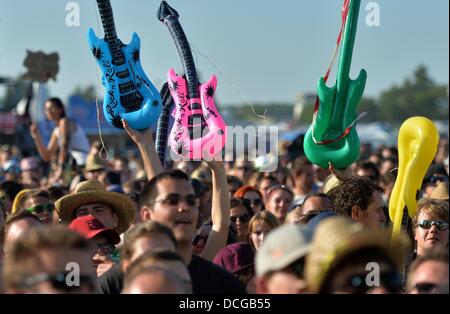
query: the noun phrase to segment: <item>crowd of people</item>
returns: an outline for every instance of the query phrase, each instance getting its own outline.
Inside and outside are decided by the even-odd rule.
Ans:
[[[19,147],[3,144],[0,150],[0,293],[96,293],[109,294],[132,293],[203,294],[392,293],[448,293],[449,191],[448,138],[441,138],[435,159],[426,174],[417,197],[418,203],[414,218],[406,215],[400,236],[392,237],[388,206],[399,165],[397,148],[382,146],[374,150],[363,144],[360,160],[346,169],[321,168],[311,163],[301,152],[293,157],[280,147],[278,168],[273,172],[259,172],[253,161],[237,156],[235,161],[168,161],[163,169],[156,151],[152,132],[132,130],[123,120],[124,132],[136,146],[136,153],[117,154],[108,160],[101,157],[99,142],[89,142],[80,125],[66,117],[63,102],[53,97],[45,103],[45,114],[56,126],[46,147],[35,126],[30,128],[39,156],[23,156]],[[71,271],[78,267],[77,276]]]

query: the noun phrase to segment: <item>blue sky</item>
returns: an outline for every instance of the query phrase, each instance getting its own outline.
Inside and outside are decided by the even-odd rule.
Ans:
[[[180,20],[189,40],[207,59],[200,55],[196,58],[203,82],[212,74],[218,74],[217,100],[218,104],[293,101],[299,92],[315,92],[318,79],[326,70],[334,45],[339,26],[341,0],[168,0],[170,4],[180,13]],[[440,83],[448,84],[449,52],[449,0],[362,0],[358,30],[351,73],[354,78],[361,68],[365,68],[368,73],[365,95],[373,96],[394,84],[400,84],[418,64],[426,64],[433,79]],[[102,36],[103,32],[97,18],[98,12],[95,0],[78,0],[80,7],[80,27],[68,27],[65,23],[67,13],[64,6],[71,1],[57,0],[0,0],[0,76],[13,76],[26,72],[22,64],[26,50],[42,50],[47,53],[57,51],[60,56],[60,71],[55,82],[49,82],[50,94],[64,98],[79,85],[97,84],[96,66],[89,50],[86,33],[89,27],[93,27],[96,33]],[[130,40],[132,32],[137,32],[142,40],[141,55],[144,70],[158,88],[165,79],[169,68],[173,67],[180,73],[181,66],[174,44],[166,27],[155,18],[160,1],[156,0],[111,0],[118,34],[125,44]],[[365,25],[366,6],[370,1],[380,5],[380,27],[369,27]],[[330,85],[334,83],[334,77],[330,77]]]

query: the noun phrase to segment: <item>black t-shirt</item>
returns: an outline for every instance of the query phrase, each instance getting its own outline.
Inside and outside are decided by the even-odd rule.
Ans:
[[[188,267],[189,272],[192,280],[194,294],[246,294],[246,290],[244,286],[237,278],[227,271],[219,266],[196,255],[192,255],[192,259]],[[98,278],[99,288],[100,293],[105,294],[120,294],[123,287],[123,281],[124,275],[119,267],[114,267]]]
[[[113,268],[109,270],[98,278],[98,280],[99,292],[103,294],[120,294],[123,286],[123,281],[124,275],[120,268],[121,267],[113,267]]]
[[[246,290],[243,284],[233,275],[224,269],[217,265],[194,254],[188,268],[192,281],[194,294],[246,294]]]

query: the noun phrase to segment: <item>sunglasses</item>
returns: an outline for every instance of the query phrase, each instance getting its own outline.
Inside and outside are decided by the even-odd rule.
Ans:
[[[249,214],[243,214],[239,216],[230,216],[230,218],[231,222],[236,223],[238,219],[241,223],[246,223],[250,221],[250,217],[251,218]]]
[[[349,276],[346,280],[346,286],[338,290],[343,291],[355,294],[364,294],[371,289],[375,288],[373,285],[369,285],[366,283],[367,273],[362,273]],[[382,272],[379,277],[380,285],[384,287],[391,293],[400,293],[402,285],[400,276],[396,271],[392,270],[393,271]]]
[[[67,292],[76,291],[80,290],[82,287],[87,286],[94,290],[95,286],[95,279],[91,276],[79,274],[77,279],[79,279],[79,285],[68,285],[66,279],[68,275],[73,276],[72,272],[66,271],[68,272],[55,273],[57,274],[42,273],[26,278],[23,283],[21,287],[28,288],[35,286],[40,283],[47,282],[51,284],[54,289]]]
[[[450,179],[446,176],[432,176],[429,180],[429,182],[433,184],[439,182],[448,182],[449,180]]]
[[[426,294],[430,293],[430,292],[439,287],[435,284],[431,283],[418,283],[412,288],[415,289],[418,293],[422,294]]]
[[[98,253],[100,255],[107,256],[111,255],[114,251],[115,250],[115,246],[113,244],[105,243],[97,243],[95,250],[95,254],[94,255]]]
[[[209,234],[206,235],[196,234],[193,239],[192,241],[192,245],[196,245],[200,240],[204,240],[204,243],[206,243],[209,237]]]
[[[258,206],[262,205],[262,200],[260,199],[255,199],[253,200],[247,199],[249,203],[253,206]]]
[[[426,220],[422,220],[416,225],[424,229],[430,229],[433,225],[436,226],[437,229],[442,230],[448,230],[449,228],[449,224],[446,222],[436,221]]]
[[[155,200],[155,203],[159,202],[165,205],[176,206],[178,206],[180,202],[184,201],[190,206],[197,206],[198,202],[198,198],[194,195],[190,194],[183,198],[180,194],[173,193],[168,195],[164,198],[159,200]]]
[[[54,209],[54,204],[49,204],[51,203],[43,205],[38,205],[28,208],[25,209],[26,211],[37,214],[40,214],[48,212],[51,213]]]

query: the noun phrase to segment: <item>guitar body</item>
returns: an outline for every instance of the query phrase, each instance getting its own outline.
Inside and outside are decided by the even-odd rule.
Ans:
[[[338,141],[324,145],[318,145],[314,142],[312,133],[314,127],[314,138],[319,141],[335,138],[342,134],[345,130],[357,117],[357,107],[362,97],[365,86],[367,75],[365,70],[361,70],[359,77],[355,80],[348,80],[348,93],[338,93],[338,85],[331,87],[327,87],[323,78],[320,79],[318,85],[318,94],[320,105],[318,110],[317,117],[314,124],[310,126],[305,135],[304,146],[305,154],[309,160],[323,168],[327,168],[330,161],[336,169],[345,168],[360,158],[360,143],[356,128],[352,127],[347,135]],[[342,100],[337,95],[339,94],[345,94]]]
[[[131,127],[138,130],[156,127],[157,121],[162,109],[162,104],[160,94],[143,71],[140,60],[140,40],[137,34],[133,33],[131,42],[127,45],[122,44],[120,48],[123,54],[124,62],[118,65],[114,64],[113,57],[108,44],[106,41],[97,37],[92,29],[88,30],[88,39],[91,50],[103,74],[102,79],[102,83],[105,89],[105,95],[103,105],[103,110],[105,117],[111,125],[117,128],[122,128],[122,124],[121,119],[125,119]]]
[[[224,120],[218,112],[214,102],[214,96],[217,84],[217,78],[213,75],[208,82],[198,86],[200,98],[195,98],[189,99],[187,95],[187,84],[185,79],[177,75],[173,69],[170,69],[168,73],[168,79],[170,91],[175,104],[173,113],[174,119],[174,124],[171,131],[169,139],[169,144],[173,151],[181,158],[192,160],[200,160],[209,157],[215,156],[223,149],[226,139],[226,126]]]

